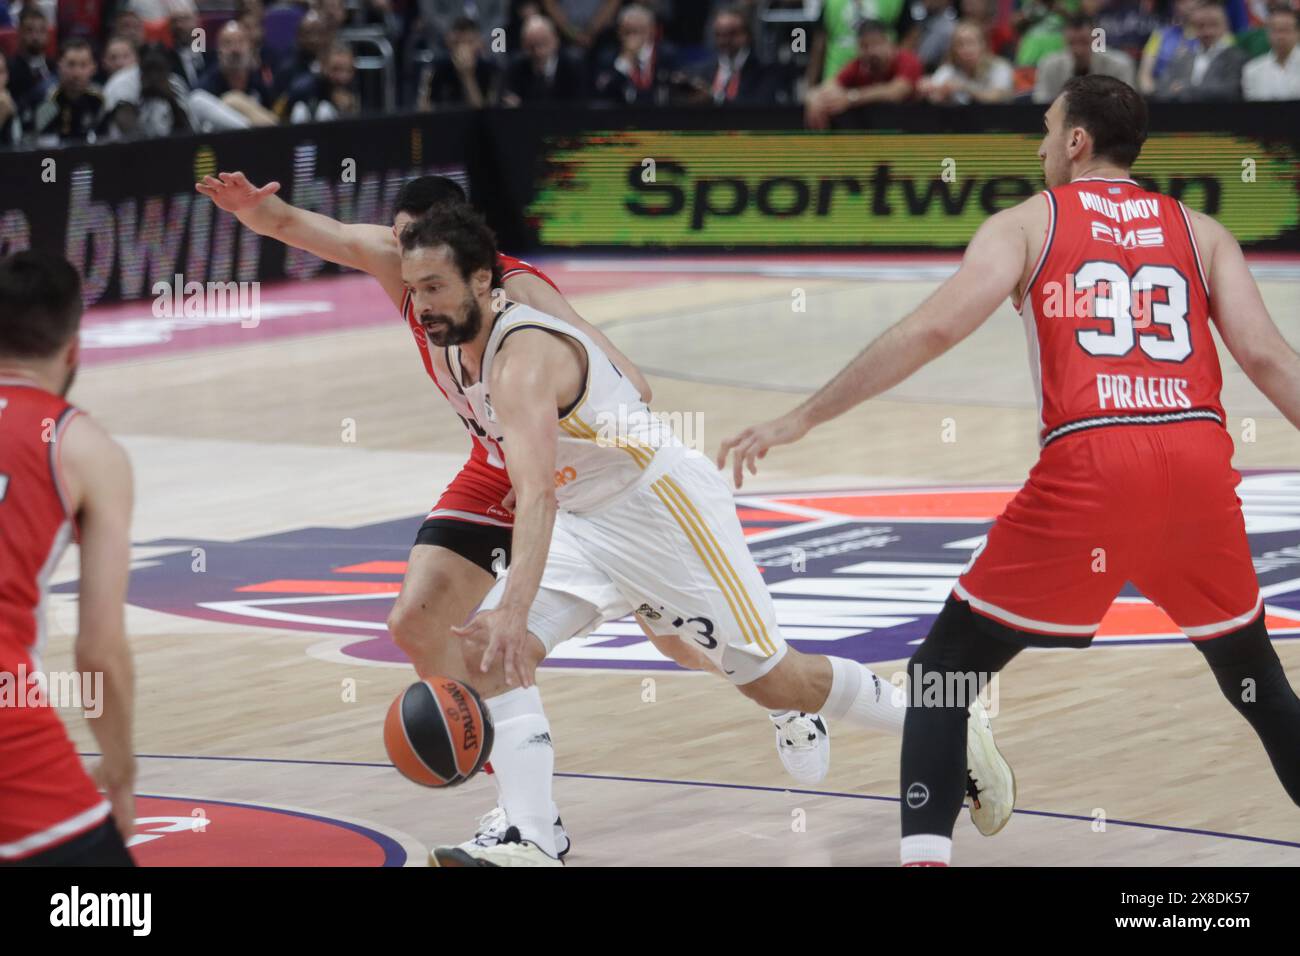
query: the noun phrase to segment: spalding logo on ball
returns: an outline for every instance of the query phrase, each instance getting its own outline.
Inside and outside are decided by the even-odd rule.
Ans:
[[[494,733],[492,721],[479,695],[469,686],[451,678],[435,677],[411,685],[394,700],[387,713],[384,729],[384,741],[388,755],[397,769],[410,780],[428,787],[452,787],[473,777],[490,757]]]

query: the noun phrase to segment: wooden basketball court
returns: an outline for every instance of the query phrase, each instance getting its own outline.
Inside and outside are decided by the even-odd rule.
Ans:
[[[423,865],[428,846],[467,839],[495,796],[485,776],[446,793],[417,788],[388,766],[380,733],[386,706],[412,678],[381,625],[420,519],[467,454],[464,430],[425,376],[405,326],[370,279],[356,275],[263,288],[264,321],[251,330],[219,318],[168,325],[140,302],[89,314],[85,363],[71,397],[119,435],[132,455],[137,484],[135,571],[128,620],[137,662],[139,793],[152,797],[136,850],[142,862],[314,863],[309,846],[282,844],[277,821],[308,819],[380,840],[388,863]],[[1199,655],[1136,598],[1119,605],[1103,639],[1088,652],[1029,651],[1001,678],[994,729],[1019,779],[1019,810],[1000,836],[984,840],[962,814],[953,861],[963,865],[1300,865],[1300,812],[1287,800],[1252,732],[1224,701]],[[1036,459],[1035,414],[1021,321],[1007,304],[970,340],[893,392],[769,457],[739,503],[756,552],[778,554],[793,533],[824,561],[809,579],[786,577],[777,586],[792,637],[836,654],[851,646],[884,678],[896,672],[992,516]],[[765,714],[716,677],[665,669],[627,623],[608,627],[538,676],[556,744],[556,797],[574,843],[570,865],[891,865],[897,862],[898,739],[833,726],[833,770],[816,792],[788,790]],[[657,410],[680,417],[709,454],[734,430],[789,408],[928,292],[956,260],[824,257],[784,259],[543,260],[575,305],[650,374]],[[1255,547],[1277,647],[1294,683],[1300,672],[1300,439],[1224,353],[1225,396]],[[1300,345],[1300,263],[1265,258],[1255,263],[1267,303],[1293,345]],[[64,592],[53,599],[48,668],[70,668],[76,598]],[[94,751],[83,720],[67,714],[81,750]],[[343,850],[328,862],[375,863],[375,857]],[[56,582],[76,580],[75,553],[60,567]]]

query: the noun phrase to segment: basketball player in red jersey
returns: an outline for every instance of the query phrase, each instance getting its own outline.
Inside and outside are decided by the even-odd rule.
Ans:
[[[474,683],[451,628],[465,622],[485,597],[510,556],[513,494],[501,451],[478,422],[447,363],[448,348],[458,345],[449,326],[436,337],[419,322],[402,279],[399,234],[408,224],[437,206],[468,202],[465,193],[454,180],[436,176],[419,177],[404,184],[396,199],[393,225],[347,224],[288,204],[276,196],[278,182],[255,187],[241,172],[206,177],[195,188],[252,230],[325,259],[367,273],[379,282],[410,328],[426,371],[464,424],[471,440],[471,457],[439,499],[418,532],[398,598],[388,620],[389,630],[423,679],[437,675]],[[547,276],[528,263],[503,254],[499,257],[505,298],[567,321],[592,338],[647,402],[651,397],[650,387],[636,366],[599,330],[582,319]],[[789,773],[803,784],[819,783],[829,768],[829,738],[818,716],[791,712],[772,715],[779,757]],[[550,729],[536,686],[513,690],[487,702],[494,721],[516,720],[528,728],[527,739],[550,741]],[[516,757],[498,746],[490,764],[504,805],[534,770],[535,761],[527,760],[514,767]],[[687,669],[714,669],[705,657],[672,636],[658,637],[641,626],[660,652]],[[509,828],[508,814],[493,811],[480,820],[477,845],[493,845]],[[555,837],[560,856],[565,856],[570,842],[556,812]]]
[[[133,833],[132,666],[124,629],[124,607],[130,557],[131,473],[125,453],[99,426],[65,400],[78,360],[78,330],[82,308],[80,279],[73,267],[61,258],[24,250],[0,261],[0,676],[16,693],[0,698],[0,865],[133,865],[124,841]],[[75,647],[76,665],[81,675],[103,675],[98,702],[82,697],[92,731],[103,755],[95,773],[106,799],[86,771],[50,699],[34,680],[42,671],[47,632],[44,618],[49,579],[70,539],[77,539],[80,549],[79,627]]]
[[[1287,794],[1300,806],[1300,704],[1268,639],[1231,461],[1233,448],[1220,399],[1221,374],[1210,321],[1249,378],[1293,424],[1300,426],[1300,359],[1273,324],[1235,238],[1214,220],[1136,184],[1128,173],[1146,137],[1147,113],[1142,98],[1124,83],[1105,76],[1074,77],[1048,110],[1040,150],[1048,191],[991,217],[972,238],[959,270],[917,309],[882,335],[809,400],[781,418],[746,430],[721,444],[719,467],[732,451],[736,484],[771,447],[796,441],[814,427],[897,384],[972,333],[1009,295],[1024,317],[1039,400],[1041,456],[1022,489],[1001,513],[909,665],[912,683],[997,673],[1025,646],[1087,646],[1114,598],[1129,580],[1167,612],[1204,656],[1226,697],[1257,733]],[[960,700],[924,707],[915,694],[905,718],[901,768],[902,862],[906,865],[948,865],[953,825],[963,798],[966,708]]]

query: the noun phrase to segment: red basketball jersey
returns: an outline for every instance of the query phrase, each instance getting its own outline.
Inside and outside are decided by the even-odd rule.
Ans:
[[[0,378],[0,672],[7,672],[22,702],[0,708],[0,861],[11,861],[36,854],[101,824],[111,809],[88,776],[60,718],[42,691],[32,698],[33,675],[44,670],[41,659],[46,637],[45,609],[48,580],[76,529],[60,477],[59,450],[64,429],[79,412],[62,398],[23,381]]]
[[[1208,286],[1186,209],[1176,199],[1144,190],[1131,180],[1089,178],[1044,192],[1051,214],[1045,243],[1019,308],[1026,325],[1031,367],[1039,397],[1040,441],[1043,445],[1069,434],[1113,424],[1154,424],[1202,419],[1225,423],[1220,397],[1222,375],[1211,331]]]
[[[20,662],[29,669],[38,668],[45,638],[44,610],[48,580],[74,533],[73,518],[68,509],[59,474],[57,438],[78,411],[65,400],[34,385],[4,378],[0,383],[0,670],[12,671]]]

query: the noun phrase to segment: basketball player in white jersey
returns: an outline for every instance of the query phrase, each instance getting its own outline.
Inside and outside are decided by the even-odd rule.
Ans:
[[[465,640],[466,662],[497,726],[493,754],[503,750],[537,762],[530,779],[548,784],[514,792],[500,781],[512,828],[491,848],[437,848],[430,857],[435,864],[458,866],[559,866],[550,817],[552,748],[532,741],[529,727],[513,719],[527,708],[536,667],[553,647],[632,612],[700,650],[742,693],[770,711],[793,710],[852,720],[863,726],[901,733],[906,707],[892,687],[856,661],[797,652],[784,643],[768,593],[748,550],[729,489],[706,457],[683,446],[590,336],[569,323],[517,302],[492,310],[499,266],[493,234],[474,211],[463,205],[437,209],[402,230],[402,273],[418,318],[432,343],[446,346],[452,375],[488,434],[503,450],[516,497],[511,564],[469,624],[452,631]],[[980,707],[971,721],[970,773],[983,790],[971,811],[981,829],[995,833],[1009,817],[1014,796],[1011,772],[994,748],[987,718]]]
[[[470,460],[442,494],[417,534],[401,589],[387,623],[395,641],[411,659],[420,677],[444,676],[473,683],[475,678],[464,666],[461,650],[449,628],[465,621],[495,582],[494,564],[511,549],[510,485],[498,450],[476,419],[446,364],[446,349],[428,341],[414,314],[402,280],[398,231],[434,207],[467,203],[461,186],[446,177],[424,176],[405,183],[396,198],[393,226],[346,224],[314,212],[299,209],[277,197],[278,183],[255,186],[240,172],[222,173],[196,184],[196,189],[257,233],[370,275],[380,284],[414,334],[425,371],[465,425],[473,449]],[[499,254],[501,287],[510,299],[564,318],[598,344],[646,402],[651,389],[638,369],[597,329],[583,320],[544,273],[523,261]],[[829,768],[829,739],[815,714],[791,713],[772,714],[778,754],[788,773],[802,785],[816,784]],[[687,669],[711,669],[708,659],[675,639],[662,640],[647,629],[646,634],[664,655]],[[500,806],[483,817],[472,843],[491,846],[507,831],[510,821]],[[527,712],[518,716],[535,737],[549,739],[550,728],[535,690]],[[517,773],[512,756],[499,747],[490,767],[497,786],[516,789],[507,779]],[[553,815],[559,852],[566,853],[570,842],[556,808]]]

